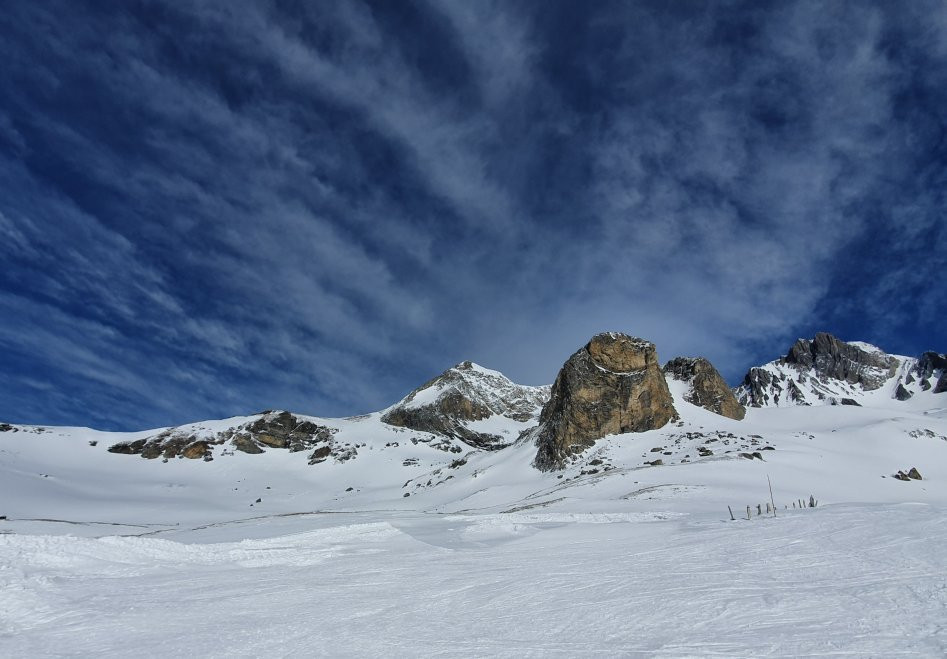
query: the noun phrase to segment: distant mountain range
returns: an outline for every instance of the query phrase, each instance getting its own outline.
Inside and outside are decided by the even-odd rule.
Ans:
[[[498,452],[523,443],[537,446],[533,465],[541,470],[559,470],[609,435],[650,431],[691,419],[695,407],[735,421],[744,419],[748,409],[800,406],[838,405],[863,406],[947,404],[947,355],[929,351],[916,358],[889,354],[863,342],[844,342],[825,332],[795,342],[785,356],[749,370],[741,384],[732,391],[707,359],[676,357],[661,367],[653,343],[619,333],[603,333],[594,337],[566,361],[553,386],[520,386],[499,373],[466,360],[428,381],[390,407],[373,414],[342,419],[319,418],[282,411],[270,411],[229,420],[205,422],[130,434],[134,437],[108,443],[108,452],[164,461],[181,458],[211,461],[238,453],[259,454],[274,450],[303,454],[309,465],[354,460],[367,448],[366,434],[379,439],[381,451],[406,444],[443,453],[446,464],[457,462],[453,456],[474,451]],[[36,431],[35,427],[0,424],[0,432]],[[422,462],[422,457],[407,456],[402,462]]]

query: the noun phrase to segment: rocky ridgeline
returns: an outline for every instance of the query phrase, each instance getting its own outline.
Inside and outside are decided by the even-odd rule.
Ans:
[[[866,393],[875,391],[890,383],[893,398],[903,401],[911,398],[920,391],[935,393],[947,392],[947,356],[933,352],[926,352],[918,359],[887,354],[873,346],[858,342],[844,342],[827,333],[819,333],[812,340],[798,339],[784,357],[763,366],[750,369],[736,393],[740,403],[754,407],[826,404],[859,405],[859,397]]]
[[[817,333],[813,340],[798,339],[783,358],[764,366],[751,368],[737,391],[739,402],[747,406],[759,407],[790,404],[808,405],[818,402],[859,405],[853,396],[878,389],[894,376],[900,363],[897,358],[865,344],[844,342],[827,333]]]
[[[549,387],[534,387],[517,385],[498,372],[483,368],[466,360],[414,390],[382,416],[382,421],[388,424],[457,439],[473,447],[489,450],[496,450],[509,445],[510,441],[498,435],[471,429],[468,424],[498,415],[517,422],[526,422],[535,419],[549,395]]]
[[[663,369],[666,374],[674,379],[688,383],[690,386],[684,397],[686,401],[720,415],[737,420],[742,420],[746,412],[730,388],[716,369],[707,359],[700,357],[696,358],[678,357],[668,362]]]
[[[794,365],[801,370],[811,370],[820,378],[829,378],[860,386],[866,391],[876,390],[895,374],[899,362],[897,358],[880,351],[866,349],[858,344],[847,343],[827,333],[817,333],[813,340],[798,339],[791,348],[785,359],[786,364]]]
[[[748,406],[831,404],[858,405],[864,394],[888,386],[892,397],[905,401],[922,392],[941,393],[947,390],[947,355],[928,351],[917,359],[889,355],[865,343],[847,343],[825,333],[796,341],[784,357],[749,371],[740,387],[731,391],[713,365],[704,358],[675,358],[660,368],[654,343],[619,333],[598,334],[566,361],[551,388],[517,385],[501,374],[468,361],[460,363],[416,389],[379,416],[367,415],[347,422],[383,423],[380,432],[406,432],[411,443],[453,453],[462,452],[460,442],[479,450],[500,450],[520,438],[536,443],[535,467],[544,470],[560,469],[605,436],[659,429],[679,417],[667,383],[672,379],[686,383],[685,401],[730,419],[743,420]],[[239,451],[252,454],[274,449],[309,453],[310,465],[332,458],[341,463],[356,456],[359,445],[334,440],[338,430],[285,412],[269,412],[218,433],[196,425],[173,428],[143,439],[115,444],[108,451],[167,461],[173,458],[213,460],[217,446],[219,456]],[[710,446],[683,446],[663,447],[662,456],[645,462],[662,465],[670,458],[683,462],[714,455]],[[756,443],[737,446],[724,449],[724,453],[746,451]],[[0,431],[16,431],[16,427],[0,423]],[[414,457],[405,459],[405,465],[418,463]]]
[[[129,442],[121,442],[109,447],[108,452],[122,454],[139,455],[147,459],[162,458],[166,461],[172,458],[202,459],[209,461],[213,459],[213,447],[226,444],[234,450],[250,454],[264,453],[267,448],[284,449],[293,452],[312,450],[309,460],[311,465],[322,462],[332,455],[343,461],[351,456],[351,449],[334,446],[333,437],[337,429],[319,425],[296,417],[287,411],[265,413],[255,420],[205,437],[197,432],[186,432],[178,428],[171,428],[151,437]]]
[[[542,409],[539,426],[533,433],[538,449],[534,464],[541,470],[559,469],[570,456],[581,452],[606,435],[645,431],[662,427],[677,416],[672,397],[659,364],[654,343],[619,333],[603,333],[596,336],[566,361],[553,385],[549,400]]]

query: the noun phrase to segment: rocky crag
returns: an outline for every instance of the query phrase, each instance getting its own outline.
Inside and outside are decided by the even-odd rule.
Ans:
[[[933,393],[940,393],[947,392],[947,355],[929,351],[922,354],[915,365],[913,372],[912,381],[915,375],[921,389],[926,391],[932,388],[931,382],[936,376],[936,381],[933,385]]]
[[[596,336],[566,361],[552,387],[550,398],[542,410],[539,426],[533,433],[538,449],[534,464],[542,471],[560,468],[569,457],[584,450],[606,435],[645,431],[662,427],[677,416],[672,397],[659,364],[654,343],[619,333],[603,333]]]
[[[319,425],[307,420],[300,419],[286,411],[265,412],[254,420],[213,434],[203,433],[192,428],[170,428],[150,437],[128,442],[120,442],[109,447],[108,451],[112,453],[135,455],[148,459],[161,458],[165,461],[174,458],[202,459],[209,461],[213,459],[212,446],[228,444],[233,450],[251,454],[263,453],[267,449],[285,449],[291,452],[312,450],[310,464],[320,463],[332,455],[343,461],[349,457],[350,449],[335,447],[332,440],[337,429]]]
[[[947,391],[947,356],[934,352],[925,352],[918,358],[888,354],[876,347],[862,342],[845,342],[827,333],[819,333],[812,339],[798,339],[784,357],[759,367],[751,368],[735,392],[740,403],[754,407],[837,404],[858,405],[863,404],[866,395],[884,397],[906,402],[921,392],[940,393]]]
[[[848,343],[826,333],[819,333],[812,339],[798,339],[784,357],[761,367],[750,368],[736,394],[741,404],[754,407],[787,405],[836,404],[858,404],[856,398],[861,393],[877,390],[894,376],[900,363],[899,359],[867,344],[854,342]]]
[[[686,401],[720,415],[737,420],[742,420],[746,412],[730,388],[716,369],[708,360],[702,357],[695,358],[679,357],[668,362],[663,369],[668,376],[689,384],[688,389],[684,396]]]

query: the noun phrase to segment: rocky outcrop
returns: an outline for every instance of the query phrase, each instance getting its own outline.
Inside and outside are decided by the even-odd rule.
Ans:
[[[213,447],[229,443],[235,449],[245,453],[256,454],[265,452],[264,447],[286,449],[292,452],[309,450],[321,445],[331,445],[333,436],[338,430],[300,419],[288,412],[264,412],[255,420],[215,433],[209,433],[190,427],[171,428],[151,437],[128,442],[120,442],[108,448],[111,453],[137,455],[147,459],[162,458],[166,460],[177,457],[192,459],[202,458],[208,461],[213,459]]]
[[[517,422],[527,422],[536,418],[549,394],[549,388],[517,385],[498,372],[483,368],[466,360],[419,387],[383,414],[382,421],[388,424],[457,439],[477,448],[495,450],[509,445],[513,439],[471,428],[472,423],[498,415]]]
[[[813,340],[798,339],[785,358],[785,363],[792,365],[804,370],[812,369],[818,377],[830,378],[860,385],[866,392],[877,389],[894,375],[899,362],[896,358],[881,351],[868,350],[862,345],[844,342],[827,333],[817,333]]]
[[[896,388],[894,396],[897,400],[901,401],[905,401],[911,398],[913,394],[904,387],[903,384],[899,383]]]
[[[913,368],[913,373],[917,378],[923,391],[932,390],[931,379],[936,377],[937,378],[933,386],[933,393],[942,393],[947,391],[947,355],[938,353],[931,351],[927,351],[922,354]],[[905,383],[908,383],[907,378],[905,378]],[[906,377],[911,377],[910,374]]]
[[[162,458],[167,459],[178,457],[193,459],[209,457],[209,446],[207,442],[201,440],[194,434],[181,433],[168,430],[146,439],[142,439],[131,442],[124,442],[113,445],[107,450],[113,453],[139,455],[148,459]]]
[[[779,405],[781,401],[801,405],[808,405],[804,394],[795,381],[782,373],[774,373],[763,367],[753,367],[748,371],[740,387],[736,390],[735,395],[739,403],[746,406],[761,407],[770,403]]]
[[[827,333],[819,333],[812,339],[798,339],[785,356],[764,366],[751,368],[735,392],[741,405],[757,407],[790,405],[841,404],[843,400],[854,400],[864,392],[876,390],[894,377],[901,362],[898,358],[867,344],[855,342],[847,343]]]
[[[267,413],[246,427],[246,432],[252,440],[267,447],[274,448],[284,448],[292,452],[308,450],[321,443],[329,442],[336,430],[325,426],[321,426],[306,420],[301,420],[290,413],[284,411]]]
[[[677,416],[672,397],[658,362],[655,346],[650,342],[619,333],[598,334],[568,359],[560,371],[540,416],[540,424],[534,433],[538,450],[534,464],[541,470],[559,469],[569,457],[584,450],[606,435],[645,431],[662,427]]]
[[[913,370],[918,378],[924,380],[930,379],[934,375],[936,371],[942,371],[947,369],[947,355],[941,354],[931,351],[926,351],[918,359]]]
[[[668,362],[663,369],[668,376],[680,381],[687,382],[690,386],[684,397],[686,401],[715,413],[732,419],[741,420],[745,417],[745,409],[738,401],[733,392],[711,363],[703,357],[694,358],[678,357]]]
[[[904,472],[903,470],[899,470],[895,475],[894,473],[894,478],[904,481],[917,480],[923,480],[921,475],[916,467],[912,467],[908,472]]]

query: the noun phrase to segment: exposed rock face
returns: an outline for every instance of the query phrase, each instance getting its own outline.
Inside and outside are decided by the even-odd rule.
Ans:
[[[913,394],[904,387],[903,384],[899,383],[896,388],[894,396],[898,400],[903,401],[907,400],[911,398]]]
[[[695,358],[679,357],[668,362],[664,367],[664,372],[675,379],[689,383],[690,387],[685,396],[686,401],[726,417],[742,421],[745,415],[745,409],[737,400],[733,392],[710,362],[702,357]]]
[[[669,389],[659,365],[654,343],[619,333],[598,334],[585,346],[570,357],[560,371],[552,389],[550,398],[542,410],[539,427],[534,431],[538,450],[534,465],[543,471],[559,468],[569,456],[581,452],[606,435],[630,432],[641,432],[662,427],[677,416]]]
[[[813,340],[798,339],[785,358],[785,363],[795,365],[801,369],[813,369],[818,376],[845,381],[851,384],[860,384],[865,391],[876,390],[895,374],[895,370],[899,362],[896,358],[879,351],[869,351],[858,345],[844,342],[827,333],[817,333]]]
[[[265,412],[256,420],[213,434],[193,429],[171,428],[151,437],[130,442],[122,442],[109,447],[108,452],[121,454],[140,455],[146,459],[182,457],[192,459],[203,458],[207,460],[213,459],[213,446],[222,445],[229,441],[234,449],[247,453],[256,454],[264,452],[263,446],[286,449],[292,452],[308,450],[320,445],[331,445],[336,429],[299,419],[290,412]]]
[[[919,379],[929,379],[934,375],[935,371],[947,369],[947,355],[941,354],[931,351],[927,351],[922,354],[915,366],[914,371]]]
[[[515,421],[527,422],[536,418],[549,394],[549,388],[517,385],[498,372],[484,368],[465,360],[413,391],[383,415],[382,421],[391,425],[432,433],[460,440],[474,447],[493,450],[505,447],[515,438],[504,438],[498,435],[480,431],[470,427],[471,423],[499,415]]]
[[[931,389],[930,379],[935,376],[939,375],[933,387],[933,393],[942,393],[947,391],[947,355],[929,351],[922,354],[914,367],[913,372],[917,377],[920,382],[921,388],[926,391]],[[907,377],[912,377],[909,373]],[[907,378],[904,383],[908,383]]]
[[[251,438],[259,443],[272,448],[287,448],[291,452],[303,451],[312,448],[317,444],[329,441],[334,433],[334,429],[324,426],[320,426],[310,421],[300,420],[290,413],[285,412],[269,413],[247,426],[247,430]]]
[[[812,340],[800,339],[795,342],[785,357],[760,367],[751,368],[735,392],[740,403],[755,407],[789,405],[838,404],[844,399],[854,400],[853,396],[877,389],[894,377],[900,363],[899,359],[867,344],[854,342],[846,343],[827,333],[818,333]]]
[[[209,450],[209,445],[204,441],[197,441],[184,448],[181,454],[184,458],[195,459],[204,458]]]

